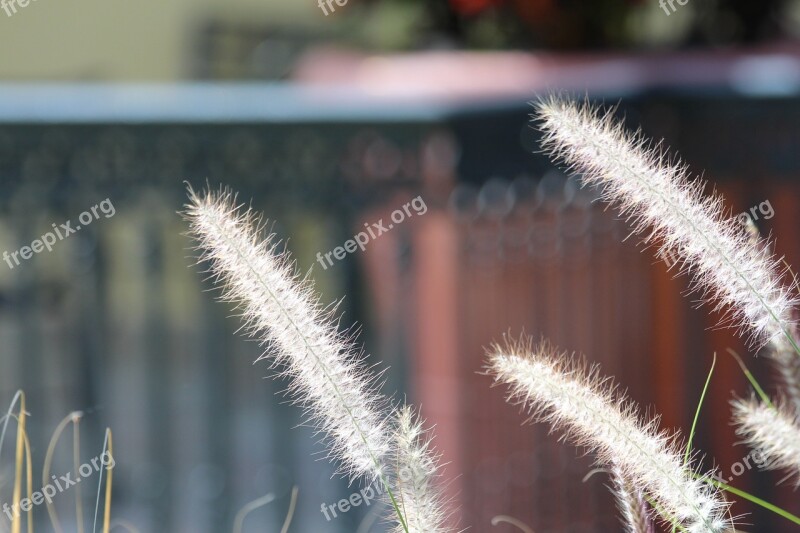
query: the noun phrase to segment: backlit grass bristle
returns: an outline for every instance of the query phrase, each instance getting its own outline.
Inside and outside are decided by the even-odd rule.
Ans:
[[[727,515],[729,506],[717,489],[704,482],[684,464],[682,451],[677,435],[658,430],[658,419],[643,421],[635,405],[618,392],[608,379],[600,376],[597,368],[558,352],[546,343],[534,346],[528,338],[490,347],[488,371],[496,381],[510,386],[510,400],[522,405],[538,420],[549,423],[554,429],[561,431],[576,444],[593,452],[599,463],[605,466],[613,465],[640,492],[654,501],[661,517],[669,524],[674,524],[691,533],[720,533],[733,527]]]
[[[445,524],[447,518],[441,497],[435,486],[439,473],[438,458],[431,448],[431,441],[425,434],[422,422],[417,419],[411,407],[405,406],[398,411],[398,421],[394,439],[395,449],[395,462],[399,467],[396,473],[397,498],[405,518],[409,533],[444,533],[449,530]],[[399,525],[393,532],[402,533],[403,529]]]
[[[304,407],[312,424],[326,435],[331,457],[340,463],[340,472],[350,477],[367,476],[374,479],[383,478],[384,459],[391,448],[391,430],[384,414],[388,404],[377,390],[375,381],[367,371],[358,350],[350,340],[338,332],[335,314],[321,305],[309,279],[299,277],[287,252],[281,251],[274,235],[263,235],[259,217],[251,211],[236,205],[234,195],[225,192],[197,195],[192,190],[185,214],[204,260],[210,261],[212,275],[222,289],[223,299],[236,303],[249,334],[261,341],[282,375],[290,379],[289,390],[295,401]]]
[[[622,470],[616,466],[612,466],[611,471],[612,483],[612,493],[614,494],[620,514],[625,533],[654,533],[653,525],[650,519],[649,513],[643,493],[629,480],[626,477]]]
[[[412,420],[410,408],[402,408],[397,422],[390,415],[394,411],[388,399],[379,392],[375,376],[367,368],[353,340],[339,333],[335,310],[322,307],[308,278],[299,276],[287,252],[281,250],[273,235],[263,235],[260,218],[251,211],[236,205],[234,196],[227,192],[199,194],[190,191],[190,201],[185,212],[203,259],[210,261],[212,274],[223,290],[223,299],[237,303],[248,332],[267,346],[267,353],[282,375],[290,380],[289,391],[296,402],[304,407],[312,424],[327,437],[331,458],[339,463],[339,472],[352,479],[364,476],[370,482],[377,480],[384,486],[399,531],[406,533],[435,533],[448,531],[441,523],[444,518],[430,480],[437,471],[436,461],[421,433],[421,426]],[[410,466],[425,475],[411,484],[404,483],[401,472]]]
[[[797,416],[786,406],[781,404],[768,405],[753,398],[746,400],[738,399],[733,401],[733,420],[736,427],[737,435],[741,436],[751,448],[761,453],[766,460],[766,469],[780,469],[787,471],[797,485],[800,485],[800,427]]]
[[[581,176],[583,183],[597,186],[605,200],[614,205],[631,221],[635,231],[648,234],[647,240],[661,241],[663,254],[676,252],[681,259],[683,268],[691,273],[693,285],[706,301],[716,302],[715,308],[726,311],[724,321],[749,336],[755,345],[762,346],[771,341],[784,343],[800,355],[800,351],[795,340],[796,324],[792,315],[799,297],[782,283],[784,267],[757,238],[755,242],[725,208],[722,197],[717,194],[704,194],[705,181],[691,177],[687,166],[671,158],[661,144],[654,144],[637,132],[631,133],[607,111],[553,97],[541,101],[536,105],[538,124],[543,133],[542,147],[550,156]]]

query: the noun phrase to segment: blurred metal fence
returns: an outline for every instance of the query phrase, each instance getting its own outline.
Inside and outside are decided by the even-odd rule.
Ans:
[[[365,513],[360,509],[327,524],[319,509],[322,502],[335,502],[350,492],[323,459],[310,429],[303,426],[299,410],[284,404],[266,363],[252,365],[261,348],[234,333],[239,325],[228,305],[213,302],[191,249],[178,211],[185,200],[186,180],[196,188],[223,184],[239,192],[241,200],[268,214],[305,271],[316,263],[315,253],[333,248],[348,238],[355,218],[369,203],[418,186],[418,161],[431,127],[413,119],[398,124],[326,119],[330,111],[300,106],[286,91],[199,87],[155,93],[144,108],[128,101],[142,96],[136,89],[58,88],[5,88],[14,106],[3,110],[0,128],[0,247],[12,253],[68,219],[76,226],[78,215],[107,197],[116,209],[113,217],[103,217],[12,269],[0,268],[0,328],[4,349],[0,365],[0,397],[9,401],[18,387],[28,392],[37,480],[47,442],[58,421],[72,409],[86,410],[84,456],[99,454],[103,425],[114,430],[118,470],[115,482],[114,517],[123,517],[144,531],[230,531],[234,513],[248,502],[272,491],[277,501],[249,516],[246,530],[272,530],[282,523],[293,484],[301,489],[294,531],[353,531]],[[326,301],[347,295],[345,324],[363,316],[364,297],[352,256],[329,269],[313,272]],[[69,438],[63,439],[54,472],[70,469]],[[56,503],[69,517],[71,494]],[[389,374],[390,386],[399,387],[399,375]]]

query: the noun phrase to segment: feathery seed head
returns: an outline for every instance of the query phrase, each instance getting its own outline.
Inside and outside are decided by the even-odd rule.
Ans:
[[[766,352],[767,356],[772,360],[778,372],[778,376],[781,383],[781,389],[787,401],[787,406],[795,416],[800,416],[800,358],[788,343],[782,342],[773,342],[767,347]]]
[[[444,510],[444,505],[438,492],[433,485],[439,474],[438,458],[431,448],[431,442],[425,435],[422,422],[418,420],[410,406],[404,406],[398,412],[395,436],[395,462],[397,466],[396,479],[394,480],[399,506],[405,518],[409,533],[444,533],[450,530],[444,525],[448,517]],[[401,526],[396,526],[395,533],[405,533]]]
[[[761,346],[773,339],[782,338],[793,345],[796,326],[792,313],[799,299],[781,283],[782,266],[770,253],[767,246],[761,246],[747,234],[736,219],[728,217],[719,194],[703,195],[704,182],[699,179],[690,180],[687,166],[670,158],[660,144],[653,145],[639,133],[629,133],[612,116],[610,111],[604,113],[587,105],[582,106],[553,97],[536,105],[545,151],[581,176],[585,183],[598,186],[604,199],[619,207],[621,213],[631,220],[637,232],[652,231],[646,239],[661,238],[663,252],[676,252],[683,260],[682,267],[693,274],[693,286],[707,300],[717,300],[717,308],[727,310],[726,322],[748,333],[753,343]]]
[[[796,484],[800,486],[800,423],[797,418],[786,406],[780,405],[771,406],[761,403],[755,399],[744,400],[738,399],[732,401],[734,423],[737,427],[736,434],[742,436],[751,448],[760,452],[766,460],[766,469],[784,469],[791,472]]]
[[[497,380],[510,386],[510,397],[530,410],[536,418],[564,431],[576,444],[586,447],[596,454],[598,462],[605,465],[616,465],[620,472],[634,487],[654,500],[664,517],[676,522],[691,533],[724,532],[733,525],[727,515],[728,505],[716,489],[699,479],[684,463],[677,436],[657,430],[658,419],[643,423],[635,406],[598,374],[597,368],[557,353],[545,343],[534,348],[528,338],[515,342],[493,346],[489,352],[488,372]]]
[[[185,210],[185,216],[204,259],[210,261],[213,277],[223,290],[223,299],[236,303],[245,323],[245,329],[264,344],[281,374],[290,378],[289,392],[306,411],[313,424],[327,437],[331,457],[340,463],[340,472],[353,478],[362,475],[377,477],[383,476],[383,460],[391,448],[391,429],[382,414],[388,403],[377,391],[374,380],[370,378],[351,340],[339,333],[333,313],[321,306],[309,280],[299,277],[293,263],[286,252],[279,252],[274,235],[262,235],[263,225],[253,212],[236,205],[235,197],[227,191],[198,195],[190,190],[190,201]]]
[[[622,471],[614,465],[611,470],[613,485],[612,491],[615,497],[621,515],[621,519],[626,533],[655,533],[650,521],[648,509],[643,494],[630,481],[626,479]]]

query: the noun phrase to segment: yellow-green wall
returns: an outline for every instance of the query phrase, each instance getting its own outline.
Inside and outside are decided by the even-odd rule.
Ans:
[[[10,17],[0,10],[0,80],[98,80],[121,81],[141,80],[168,81],[188,76],[192,40],[198,26],[211,17],[258,22],[268,25],[311,26],[334,22],[323,15],[313,0],[32,0],[29,5]]]

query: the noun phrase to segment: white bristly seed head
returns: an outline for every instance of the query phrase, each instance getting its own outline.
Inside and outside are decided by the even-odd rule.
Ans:
[[[223,289],[223,299],[236,303],[249,333],[265,344],[276,368],[290,379],[289,391],[295,401],[304,407],[311,421],[327,438],[331,457],[339,462],[340,472],[350,477],[365,476],[373,479],[384,476],[382,465],[391,448],[392,429],[385,415],[387,402],[376,390],[374,379],[369,376],[352,341],[339,333],[333,312],[322,307],[308,280],[299,277],[287,253],[278,251],[278,244],[272,235],[264,236],[257,216],[235,204],[235,198],[228,192],[197,194],[191,191],[185,214],[204,260],[210,261],[212,275]]]
[[[682,267],[692,274],[693,286],[708,300],[717,301],[717,307],[727,312],[725,322],[744,331],[759,348],[774,338],[795,345],[796,326],[792,313],[799,299],[781,283],[782,265],[769,253],[769,247],[755,244],[734,218],[727,216],[722,199],[718,194],[703,195],[704,181],[691,178],[685,165],[670,158],[660,144],[654,145],[637,133],[630,133],[608,113],[603,113],[587,105],[582,106],[556,98],[538,102],[537,111],[545,151],[581,176],[585,183],[598,186],[604,199],[619,207],[621,213],[631,220],[637,232],[650,232],[647,239],[660,238],[664,254],[674,251],[683,259]]]
[[[790,472],[796,483],[800,486],[800,425],[797,417],[784,406],[780,405],[770,406],[753,399],[745,400],[737,399],[732,402],[733,410],[733,421],[737,428],[737,432],[753,450],[757,450],[764,458],[765,468],[772,469],[783,469]]]
[[[499,382],[511,386],[510,398],[523,405],[538,419],[549,423],[555,428],[561,430],[577,444],[595,453],[600,464],[616,466],[624,478],[630,481],[636,489],[653,500],[661,517],[678,524],[690,533],[720,533],[732,527],[732,521],[727,515],[728,505],[716,489],[702,480],[684,463],[677,435],[671,435],[657,429],[658,419],[643,423],[635,406],[598,374],[597,369],[558,353],[544,343],[534,349],[529,339],[493,346],[489,352],[488,372]]]
[[[417,419],[410,407],[404,406],[398,413],[395,437],[395,464],[398,465],[393,484],[396,488],[396,496],[400,508],[405,518],[409,533],[444,533],[451,530],[445,526],[447,518],[441,496],[433,484],[439,476],[438,456],[431,450],[431,442],[425,435],[422,422]],[[399,525],[394,528],[394,533],[404,533],[403,527]]]
[[[611,470],[613,482],[612,491],[615,497],[621,516],[621,520],[625,529],[625,533],[654,533],[648,514],[645,500],[643,495],[630,481],[626,479],[620,468],[614,466]]]
[[[772,343],[767,349],[766,353],[773,361],[778,371],[781,384],[781,391],[786,398],[788,403],[787,408],[790,408],[792,412],[795,416],[800,416],[800,359],[794,351],[784,343]]]
[[[765,347],[764,352],[773,362],[778,372],[781,385],[781,391],[788,401],[795,416],[800,416],[800,360],[791,343],[783,335],[775,338]],[[764,248],[766,253],[770,253],[771,243],[762,239],[759,231],[752,219],[747,218],[743,226],[753,245],[759,248]]]

